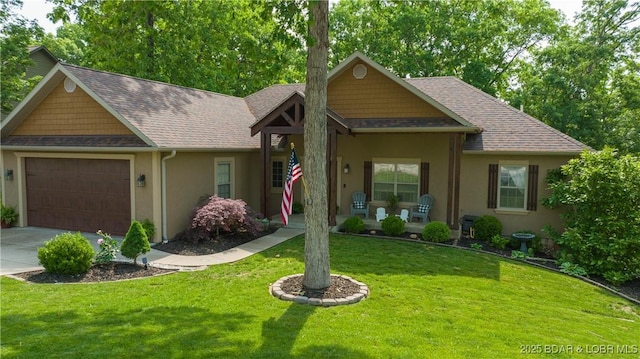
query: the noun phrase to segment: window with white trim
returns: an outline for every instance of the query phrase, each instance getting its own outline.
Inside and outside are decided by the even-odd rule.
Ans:
[[[518,163],[500,162],[499,167],[498,196],[498,209],[520,209],[525,210],[526,208],[528,173],[527,174],[528,164],[524,163]]]
[[[218,197],[225,198],[234,198],[233,187],[233,167],[234,162],[232,158],[221,158],[215,160],[215,183],[216,187],[215,190]]]
[[[420,163],[400,160],[395,161],[389,160],[380,160],[373,163],[373,201],[386,201],[391,194],[397,195],[400,202],[418,202],[419,194],[419,177]]]

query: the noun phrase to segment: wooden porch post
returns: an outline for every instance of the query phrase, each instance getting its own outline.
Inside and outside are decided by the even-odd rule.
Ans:
[[[460,193],[460,177],[461,159],[463,144],[462,134],[452,133],[449,139],[449,157],[448,178],[447,201],[447,225],[452,229],[458,229]]]
[[[261,175],[260,198],[260,209],[265,218],[271,219],[271,214],[269,210],[269,206],[271,194],[271,184],[270,180],[271,166],[270,156],[271,148],[271,134],[263,131],[261,134]]]

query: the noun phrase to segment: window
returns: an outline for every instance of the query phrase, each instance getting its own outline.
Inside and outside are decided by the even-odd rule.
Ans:
[[[526,202],[527,182],[527,165],[507,164],[500,164],[498,198],[498,208],[515,209],[525,209]]]
[[[272,188],[283,188],[284,180],[284,161],[282,160],[273,160],[272,163]]]
[[[218,197],[225,198],[233,198],[233,189],[232,185],[233,173],[233,159],[217,159],[215,166],[215,173],[216,193]]]
[[[373,201],[387,201],[388,197],[393,194],[398,196],[399,202],[417,202],[419,195],[419,177],[420,163],[393,163],[390,161],[381,161],[373,164]]]

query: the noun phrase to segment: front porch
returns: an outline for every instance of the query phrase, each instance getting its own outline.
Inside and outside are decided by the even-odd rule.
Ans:
[[[289,216],[289,223],[288,228],[299,229],[305,229],[305,223],[304,214],[294,214]],[[421,233],[424,228],[425,224],[418,222],[409,222],[405,224],[405,230],[408,232],[417,233]],[[336,225],[329,228],[329,232],[339,232],[343,223],[350,216],[342,215],[336,215]],[[372,218],[367,219],[362,219],[368,230],[381,230],[381,223]],[[272,216],[271,225],[282,226],[283,224],[280,216]],[[455,230],[451,230],[451,238],[459,238],[459,228]]]

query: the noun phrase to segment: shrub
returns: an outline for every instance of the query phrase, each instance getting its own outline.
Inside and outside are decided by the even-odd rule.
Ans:
[[[96,233],[102,237],[97,240],[100,250],[95,256],[95,263],[108,263],[112,261],[116,258],[117,252],[119,251],[119,247],[118,242],[114,239],[107,233],[102,232],[102,230],[98,230]]]
[[[399,236],[405,232],[405,222],[400,218],[396,216],[392,215],[384,219],[381,224],[382,229],[385,235],[392,236]]]
[[[44,247],[38,248],[38,259],[47,272],[60,274],[75,275],[87,272],[91,266],[95,253],[94,249],[87,238],[83,236],[78,232],[74,233],[67,232],[58,235],[52,239],[44,243]]]
[[[345,233],[360,233],[364,231],[365,229],[365,225],[362,219],[358,216],[353,216],[346,219],[343,225]]]
[[[302,203],[298,202],[294,202],[292,205],[292,213],[295,214],[300,214],[304,213],[304,206]]]
[[[505,249],[506,245],[510,243],[512,240],[508,238],[506,238],[501,235],[494,235],[491,239],[491,244],[494,248],[501,249]]]
[[[387,199],[387,204],[391,214],[394,215],[396,212],[398,208],[399,202],[399,197],[394,194],[390,194]]]
[[[154,237],[156,232],[156,228],[154,224],[148,219],[146,219],[142,222],[141,223],[144,230],[147,235],[148,240],[153,240]]]
[[[121,246],[121,251],[122,255],[133,260],[135,265],[138,255],[149,252],[151,248],[145,231],[141,223],[137,221],[133,221],[130,226],[129,230],[126,234]]]
[[[548,176],[547,181],[552,194],[543,201],[545,206],[562,210],[566,229],[564,233],[553,235],[552,239],[560,247],[559,258],[561,262],[569,262],[584,268],[588,274],[600,275],[615,285],[640,277],[640,209],[640,158],[630,155],[619,155],[611,147],[597,152],[584,151],[579,158],[571,160],[561,168],[563,176]]]
[[[425,240],[435,242],[444,242],[450,239],[451,232],[449,228],[445,223],[441,222],[431,222],[426,224],[422,232],[422,238]]]
[[[501,235],[503,228],[502,224],[496,217],[489,215],[485,215],[475,219],[474,224],[475,238],[481,240],[489,241],[493,236],[497,235]]]
[[[263,230],[263,224],[255,219],[256,214],[243,200],[225,199],[215,195],[210,197],[208,201],[203,206],[196,208],[191,225],[194,235],[193,241],[209,239],[220,235],[220,231],[229,233],[246,232],[255,236]]]

